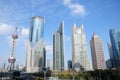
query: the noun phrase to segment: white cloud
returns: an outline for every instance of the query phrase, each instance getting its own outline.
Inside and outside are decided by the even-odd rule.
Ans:
[[[71,4],[71,0],[63,0],[64,5],[69,6]]]
[[[0,34],[6,34],[13,31],[13,27],[11,25],[5,24],[1,24],[0,22]]]
[[[29,32],[29,29],[27,28],[22,28],[21,35],[24,36],[28,36]]]
[[[69,8],[71,10],[71,14],[74,16],[80,16],[84,17],[86,15],[86,11],[84,5],[77,3],[72,3],[72,1],[70,0],[63,0],[63,4]]]
[[[70,7],[72,12],[70,13],[73,15],[79,15],[84,16],[86,14],[84,6],[79,4],[72,4],[71,7]]]
[[[53,45],[46,45],[46,52],[52,54],[53,54]]]
[[[26,47],[27,45],[27,43],[29,31],[27,28],[22,28],[22,30],[20,32],[21,35],[19,37],[17,41],[18,41],[19,46]]]

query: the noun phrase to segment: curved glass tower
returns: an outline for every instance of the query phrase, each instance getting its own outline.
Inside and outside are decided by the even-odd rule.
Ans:
[[[39,72],[39,70],[40,70],[44,67],[45,67],[46,54],[45,51],[46,53],[45,48],[43,37],[44,27],[44,18],[36,16],[34,17],[31,18],[31,19],[29,31],[29,38],[27,48],[27,54],[26,58],[27,56],[26,65],[26,71],[29,72]]]
[[[29,30],[29,39],[32,46],[34,46],[39,40],[43,38],[43,33],[44,29],[43,31],[44,27],[44,18],[39,17],[37,16],[38,17],[33,17],[31,18],[31,22]]]

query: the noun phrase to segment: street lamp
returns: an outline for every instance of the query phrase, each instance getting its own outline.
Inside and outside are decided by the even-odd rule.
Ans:
[[[45,68],[42,68],[42,70],[44,73],[44,80],[46,79],[46,76],[47,68],[43,67]]]

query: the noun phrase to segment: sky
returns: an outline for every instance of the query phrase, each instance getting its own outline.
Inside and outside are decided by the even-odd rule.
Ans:
[[[18,64],[22,66],[25,66],[26,60],[26,55],[27,45],[29,30],[30,22],[30,18],[34,16],[40,16],[45,18],[44,33],[44,39],[46,46],[47,53],[46,54],[46,58],[48,59],[52,59],[53,57],[53,33],[57,31],[59,27],[61,22],[64,21],[64,33],[65,53],[65,68],[67,68],[67,60],[71,59],[72,57],[72,40],[71,42],[72,34],[72,28],[73,24],[76,24],[79,28],[82,23],[84,26],[84,30],[86,35],[87,51],[88,57],[91,64],[92,66],[91,60],[90,41],[93,34],[95,32],[102,40],[104,52],[105,60],[109,59],[109,55],[108,51],[107,42],[110,42],[109,31],[112,27],[120,31],[120,0],[0,0],[0,67],[4,63],[8,64],[8,59],[10,55],[11,50],[12,40],[11,35],[13,34],[15,26],[16,27],[18,27],[18,34],[19,36],[16,42],[15,52],[16,64]]]

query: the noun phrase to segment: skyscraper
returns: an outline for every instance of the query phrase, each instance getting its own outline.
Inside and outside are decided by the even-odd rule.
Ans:
[[[86,41],[83,25],[80,26],[82,27],[77,27],[74,23],[72,30],[72,63],[73,69],[78,70],[90,70],[91,69],[90,64],[88,61],[87,51],[86,46]]]
[[[106,69],[105,61],[104,58],[104,54],[102,45],[102,41],[99,37],[99,36],[94,33],[91,39],[90,44],[91,51],[92,59],[92,63],[94,71],[96,69]]]
[[[112,68],[114,64],[113,63],[113,58],[114,60],[113,55],[112,47],[111,43],[107,43],[109,53],[110,59],[105,62],[110,63],[111,61],[111,65],[110,68]]]
[[[118,32],[118,31],[114,29],[110,29],[109,34],[110,34],[110,38],[112,47],[113,57],[109,57],[112,58],[113,58],[113,67],[120,67],[120,32]]]
[[[44,18],[37,16],[31,18],[31,22],[29,30],[29,38],[27,48],[27,54],[26,58],[27,56],[26,63],[26,71],[29,72],[39,72],[37,71],[42,70],[43,67],[45,67],[45,56],[46,56],[45,54],[46,50],[45,52],[45,47],[43,37],[43,33],[44,29],[43,31],[44,27]]]
[[[107,43],[109,54],[111,59],[113,59],[113,56],[112,47],[111,43]]]
[[[59,71],[64,70],[64,25],[63,21],[60,25],[60,26],[57,32],[54,33],[53,38],[53,69]]]

